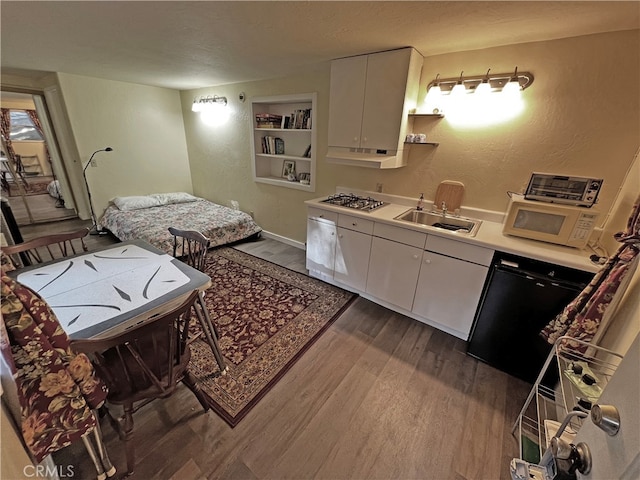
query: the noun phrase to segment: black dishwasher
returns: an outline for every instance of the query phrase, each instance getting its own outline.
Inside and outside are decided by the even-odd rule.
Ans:
[[[505,372],[531,383],[535,381],[552,346],[547,343],[539,334],[546,324],[565,308],[584,288],[593,277],[591,273],[496,251],[474,321],[467,349],[467,353]]]

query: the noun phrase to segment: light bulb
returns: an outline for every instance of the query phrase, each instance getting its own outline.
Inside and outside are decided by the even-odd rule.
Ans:
[[[503,87],[502,92],[503,94],[511,96],[513,95],[517,95],[520,93],[521,89],[520,85],[518,81],[517,77],[514,77]]]
[[[490,83],[487,81],[485,81],[481,83],[476,87],[474,95],[479,95],[483,96],[488,94],[491,93],[492,89]]]
[[[207,103],[205,108],[200,113],[202,121],[206,124],[212,126],[225,124],[228,120],[230,115],[229,108],[224,104],[216,102],[211,103]]]
[[[451,92],[452,97],[453,96],[460,96],[465,94],[466,90],[465,86],[461,83],[457,83],[453,88]]]

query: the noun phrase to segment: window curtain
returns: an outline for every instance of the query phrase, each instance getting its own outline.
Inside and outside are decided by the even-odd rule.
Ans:
[[[7,151],[5,152],[8,158],[15,163],[16,154],[13,148],[11,139],[10,138],[10,130],[11,132],[10,123],[10,109],[4,108],[0,108],[0,127],[1,133],[4,139],[4,144]]]
[[[631,270],[630,268],[640,251],[640,194],[633,207],[625,230],[614,235],[615,240],[621,243],[614,255],[610,257],[604,266],[594,277],[588,286],[555,318],[547,324],[540,334],[548,343],[553,344],[561,336],[566,336],[578,339],[588,343],[593,339],[601,324],[604,315],[618,289]],[[576,348],[580,348],[576,342]]]
[[[44,140],[45,138],[44,129],[43,131],[42,125],[36,111],[34,110],[25,110],[28,116]],[[47,158],[48,163],[51,165],[51,160],[49,151],[46,140],[44,142],[45,153]]]
[[[106,386],[100,378],[96,377],[93,366],[85,354],[74,354],[69,347],[69,340],[47,303],[33,291],[10,278],[4,272],[11,268],[3,253],[1,318],[3,328],[0,328],[0,350],[11,369],[16,383],[21,412],[22,436],[33,458],[39,462],[48,455],[74,442],[96,427],[96,419],[91,411],[104,402],[107,394]]]

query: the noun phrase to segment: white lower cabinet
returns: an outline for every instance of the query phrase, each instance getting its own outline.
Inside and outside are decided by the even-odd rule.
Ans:
[[[311,276],[368,294],[374,300],[379,300],[390,307],[397,306],[404,313],[462,339],[468,339],[475,313],[494,252],[487,248],[345,214],[309,207],[307,223],[307,256],[306,265]]]
[[[470,331],[485,279],[488,272],[488,267],[483,266],[431,252],[425,250],[418,280],[412,312],[431,321],[446,327],[461,335],[466,341]]]
[[[335,247],[334,280],[360,291],[364,291],[366,287],[372,238],[373,222],[348,215],[340,214],[338,218],[337,238]]]
[[[420,270],[420,266],[426,235],[418,232],[376,223],[374,229],[375,234],[381,236],[373,236],[366,289],[367,294],[407,310],[411,310],[417,281]]]
[[[442,326],[444,330],[466,340],[469,334],[494,251],[490,249],[449,240],[434,236],[428,236],[426,250],[423,255],[412,312],[421,317]]]

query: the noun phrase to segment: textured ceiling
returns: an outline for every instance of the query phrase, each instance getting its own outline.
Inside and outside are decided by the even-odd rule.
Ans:
[[[412,45],[425,56],[511,44],[576,36],[588,34],[640,28],[640,2],[586,1],[443,2],[315,1],[296,2],[282,1],[200,1],[196,2],[170,1],[80,1],[2,1],[0,5],[1,27],[1,73],[34,76],[53,71],[180,89],[187,89],[285,76],[335,58]]]

